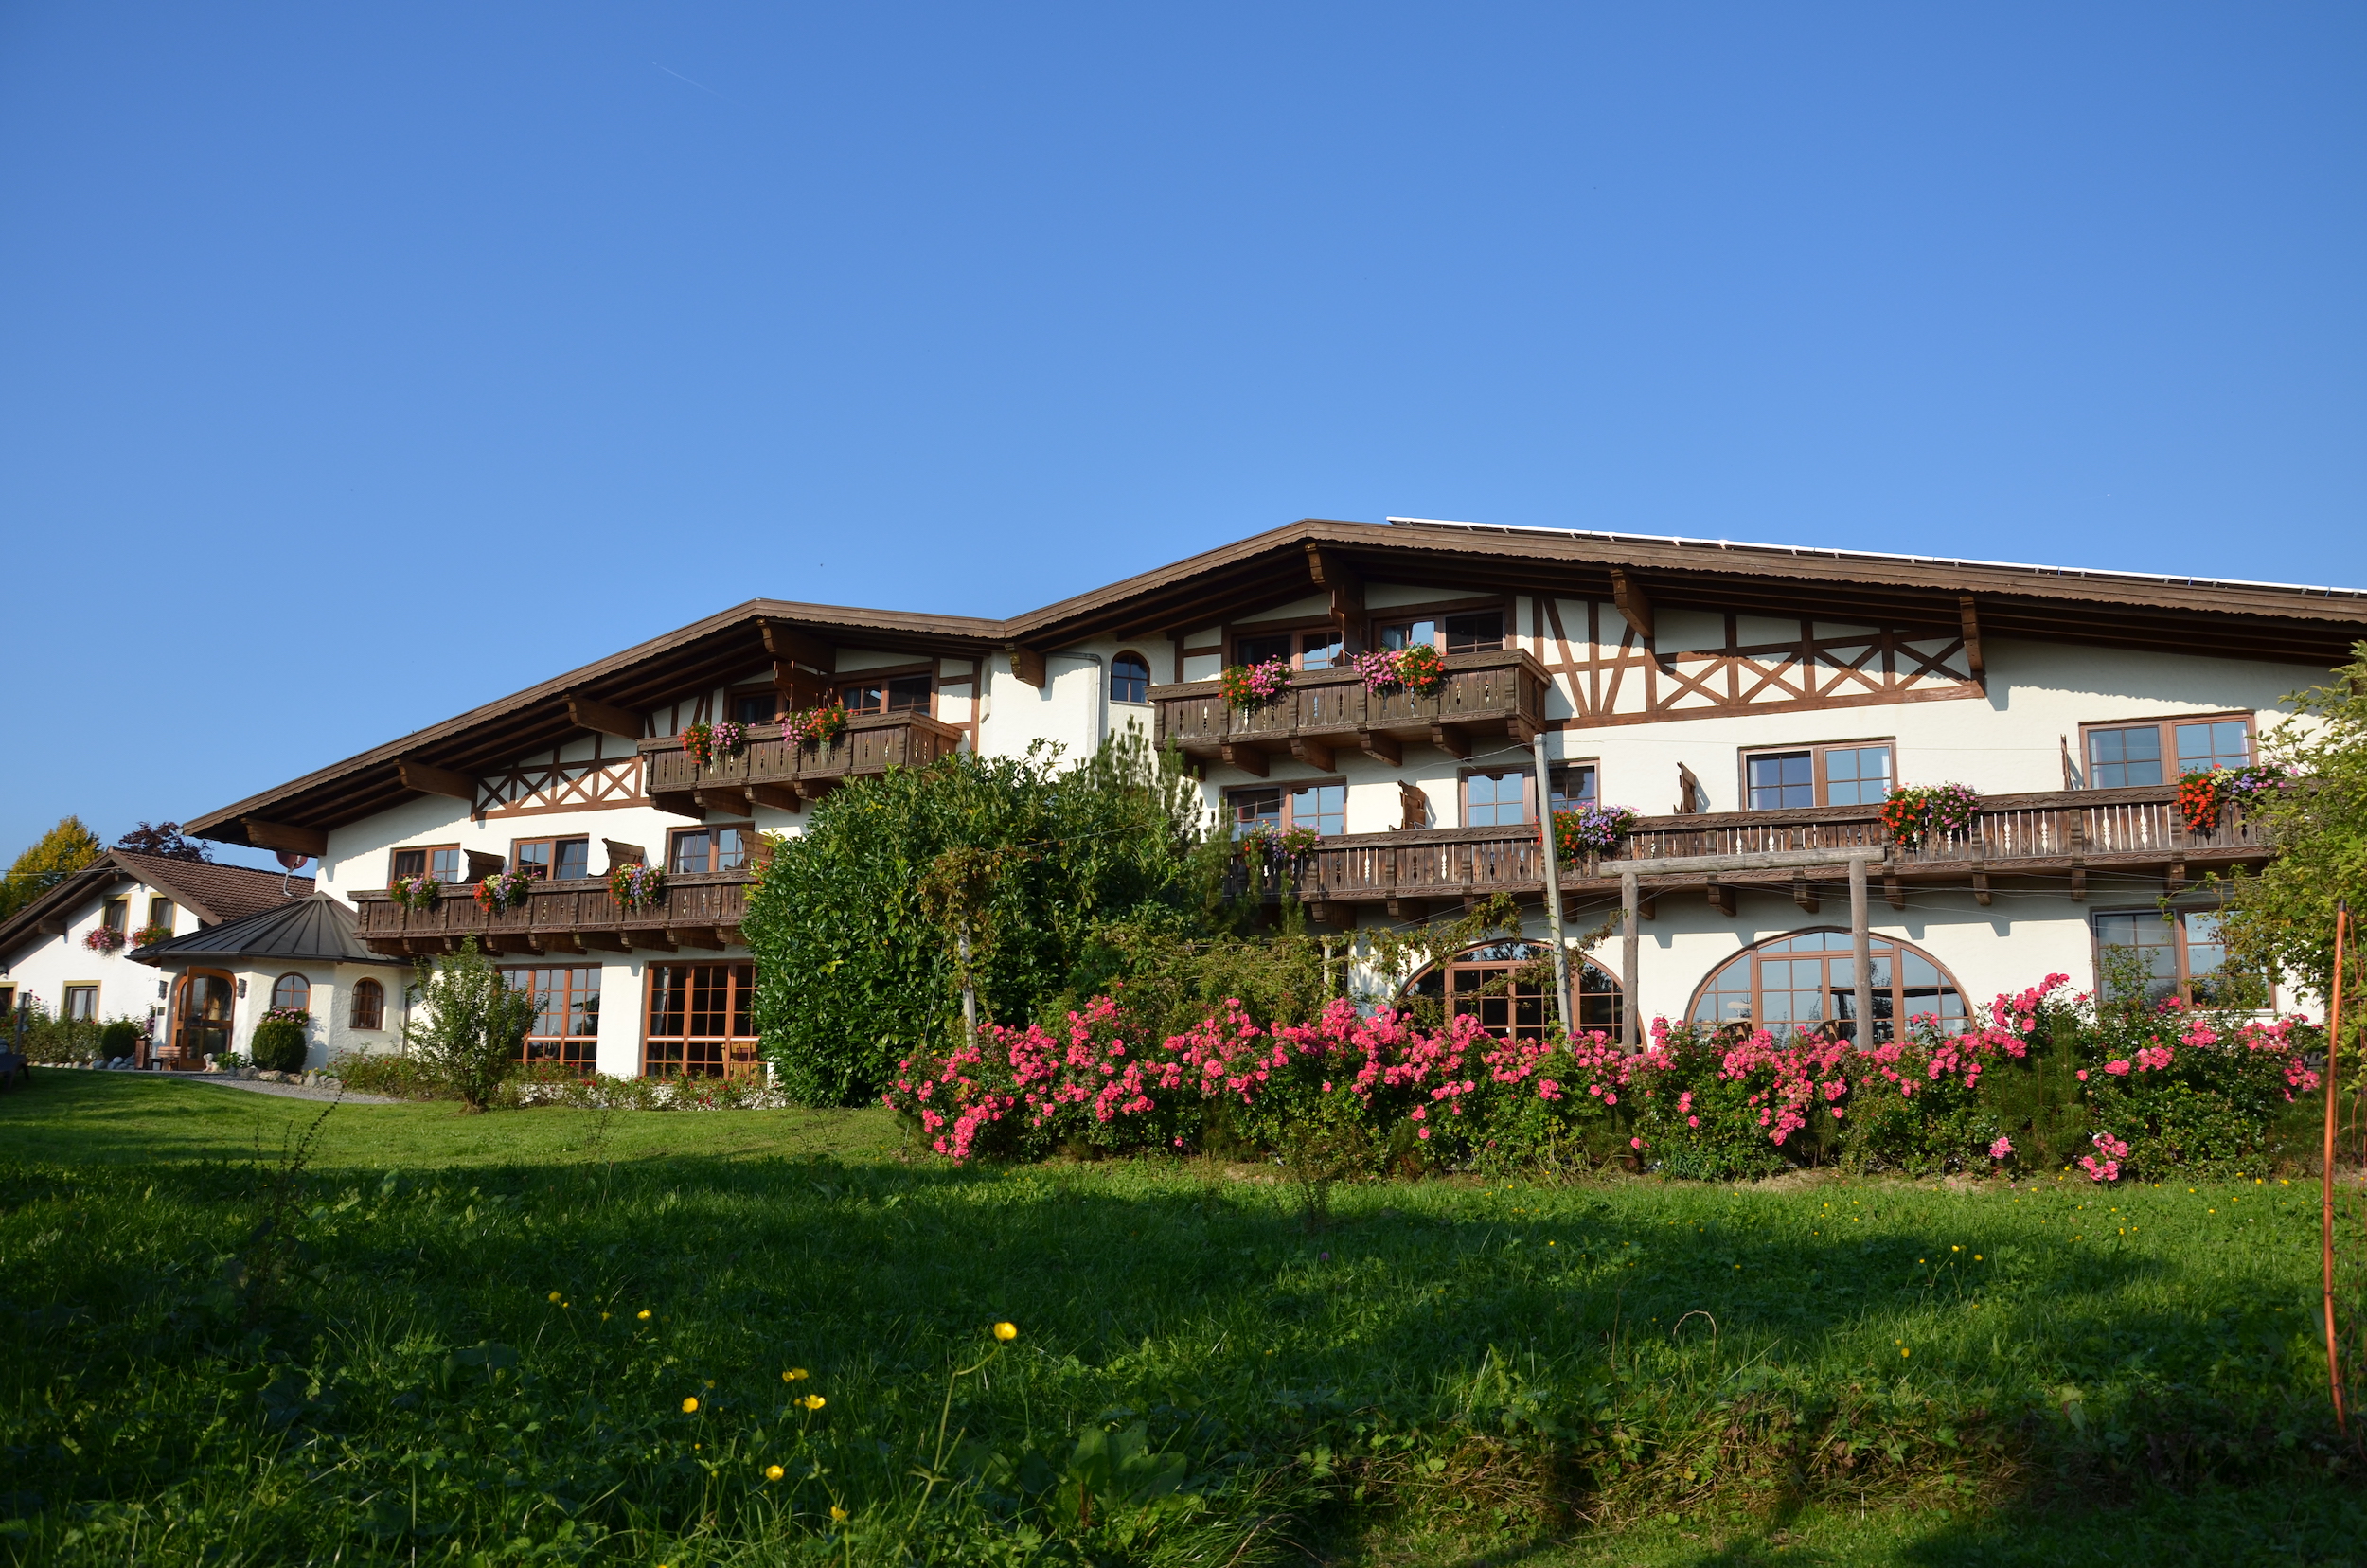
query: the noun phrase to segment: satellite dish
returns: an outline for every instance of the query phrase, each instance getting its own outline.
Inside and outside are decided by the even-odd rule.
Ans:
[[[310,857],[291,850],[277,851],[276,858],[283,867],[290,872],[301,871],[310,864]]]

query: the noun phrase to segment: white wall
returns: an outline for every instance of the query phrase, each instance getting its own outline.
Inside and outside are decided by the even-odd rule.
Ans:
[[[163,890],[130,882],[117,883],[112,893],[94,895],[69,912],[67,931],[18,949],[10,963],[0,969],[0,984],[14,984],[21,999],[37,998],[53,1017],[62,1012],[64,990],[68,985],[96,984],[98,988],[96,1016],[102,1022],[120,1016],[138,1021],[161,1005],[157,995],[158,970],[129,959],[130,945],[114,953],[96,953],[82,946],[87,935],[101,926],[106,897],[130,897],[129,934],[145,927],[151,897],[173,897]],[[173,934],[182,935],[200,929],[199,918],[175,900]]]

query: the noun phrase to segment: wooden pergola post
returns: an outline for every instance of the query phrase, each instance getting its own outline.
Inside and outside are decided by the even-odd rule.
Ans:
[[[1851,928],[1853,949],[1854,1004],[1857,1021],[1856,1045],[1862,1050],[1875,1044],[1872,1018],[1872,991],[1870,976],[1870,942],[1866,859],[1853,856],[1848,863]]]
[[[1623,1042],[1628,1049],[1641,1049],[1642,1035],[1639,989],[1639,881],[1635,870],[1628,867],[1621,872],[1621,888],[1623,918],[1622,950],[1623,1022]]]

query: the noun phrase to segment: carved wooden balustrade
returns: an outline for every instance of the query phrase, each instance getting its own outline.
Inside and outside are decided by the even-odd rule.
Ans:
[[[2266,859],[2270,846],[2251,820],[2232,807],[2204,833],[2188,830],[2172,786],[1986,796],[1970,829],[1909,846],[1890,842],[1876,807],[1809,808],[1645,818],[1614,855],[1563,863],[1558,877],[1566,895],[1616,893],[1625,874],[1635,873],[1646,897],[1682,888],[1708,889],[1714,902],[1732,907],[1719,890],[1741,886],[1784,890],[1813,908],[1813,884],[1840,873],[1800,868],[1745,869],[1708,879],[1699,872],[1655,876],[1654,861],[1868,847],[1883,851],[1872,869],[1893,905],[1904,905],[1902,883],[1942,882],[1968,887],[1985,903],[1991,876],[2064,877],[2073,899],[2084,898],[2089,874],[2158,870],[2171,892],[2200,871]],[[1263,880],[1270,898],[1288,881],[1298,900],[1311,905],[1388,902],[1406,915],[1442,899],[1478,900],[1500,892],[1533,898],[1543,891],[1538,829],[1525,827],[1415,830],[1335,836],[1283,861]],[[1236,889],[1246,887],[1246,873],[1236,869]]]
[[[696,762],[674,737],[640,740],[646,793],[661,810],[697,818],[715,811],[746,817],[756,804],[792,811],[849,779],[882,774],[891,766],[924,766],[956,750],[964,732],[920,712],[852,716],[842,733],[826,743],[795,743],[781,739],[777,724],[751,725],[749,740],[736,756],[715,755],[705,765]]]
[[[1151,687],[1156,740],[1201,761],[1218,760],[1263,776],[1271,755],[1289,755],[1328,771],[1336,749],[1361,750],[1392,765],[1400,765],[1405,743],[1436,744],[1460,758],[1470,756],[1474,738],[1502,735],[1523,746],[1543,724],[1549,677],[1533,656],[1517,650],[1447,655],[1445,684],[1435,695],[1370,692],[1352,668],[1294,672],[1289,688],[1257,708],[1235,709],[1226,703],[1215,680]]]
[[[472,935],[484,952],[505,953],[572,953],[646,950],[671,952],[685,947],[716,951],[738,943],[753,873],[742,870],[670,877],[662,898],[648,907],[627,909],[611,896],[605,877],[534,882],[522,905],[494,913],[481,909],[468,885],[449,887],[436,904],[424,910],[405,907],[382,891],[355,894],[357,933],[373,951],[393,955],[430,954],[455,950]]]

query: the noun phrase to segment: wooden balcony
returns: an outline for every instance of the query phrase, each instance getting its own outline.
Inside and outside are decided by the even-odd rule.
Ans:
[[[1644,818],[1616,855],[1561,864],[1562,890],[1593,900],[1619,891],[1625,874],[1636,874],[1644,900],[1689,888],[1730,915],[1737,887],[1783,893],[1812,913],[1842,871],[1795,867],[1655,875],[1654,861],[1873,848],[1880,853],[1870,868],[1892,907],[1904,907],[1906,882],[1968,886],[1982,904],[1989,901],[1991,877],[2062,878],[2074,900],[2086,898],[2090,873],[2159,876],[2143,899],[2177,891],[2204,871],[2264,861],[2270,847],[2251,822],[2232,807],[2208,832],[2190,833],[2176,804],[2175,786],[1989,796],[1971,829],[1910,847],[1890,842],[1874,807],[1813,808]],[[1286,864],[1269,897],[1278,897],[1281,879],[1309,906],[1387,903],[1393,918],[1416,918],[1442,900],[1473,900],[1500,893],[1534,898],[1543,891],[1538,829],[1528,827],[1418,830],[1333,837]]]
[[[1155,740],[1200,761],[1219,761],[1263,777],[1271,756],[1287,755],[1328,772],[1339,750],[1360,750],[1392,766],[1400,766],[1406,744],[1434,744],[1460,759],[1470,757],[1475,739],[1503,736],[1522,746],[1543,725],[1548,676],[1533,656],[1518,650],[1448,655],[1443,689],[1429,697],[1407,692],[1371,693],[1352,668],[1294,673],[1290,687],[1261,707],[1238,711],[1226,704],[1218,681],[1154,686]]]
[[[849,779],[884,774],[890,766],[923,766],[955,751],[964,732],[920,712],[853,716],[841,735],[822,745],[785,743],[774,725],[751,726],[751,738],[738,756],[719,756],[703,766],[691,760],[674,737],[639,741],[646,794],[660,810],[698,819],[712,811],[746,818],[756,805],[794,811]]]
[[[663,901],[650,908],[626,910],[610,896],[605,877],[536,882],[522,906],[490,914],[479,908],[469,887],[454,887],[430,910],[412,910],[397,903],[383,891],[355,894],[357,932],[372,951],[392,955],[430,955],[456,950],[464,938],[473,935],[484,952],[517,954],[575,954],[690,949],[716,951],[737,944],[753,874],[745,870],[670,877]]]

